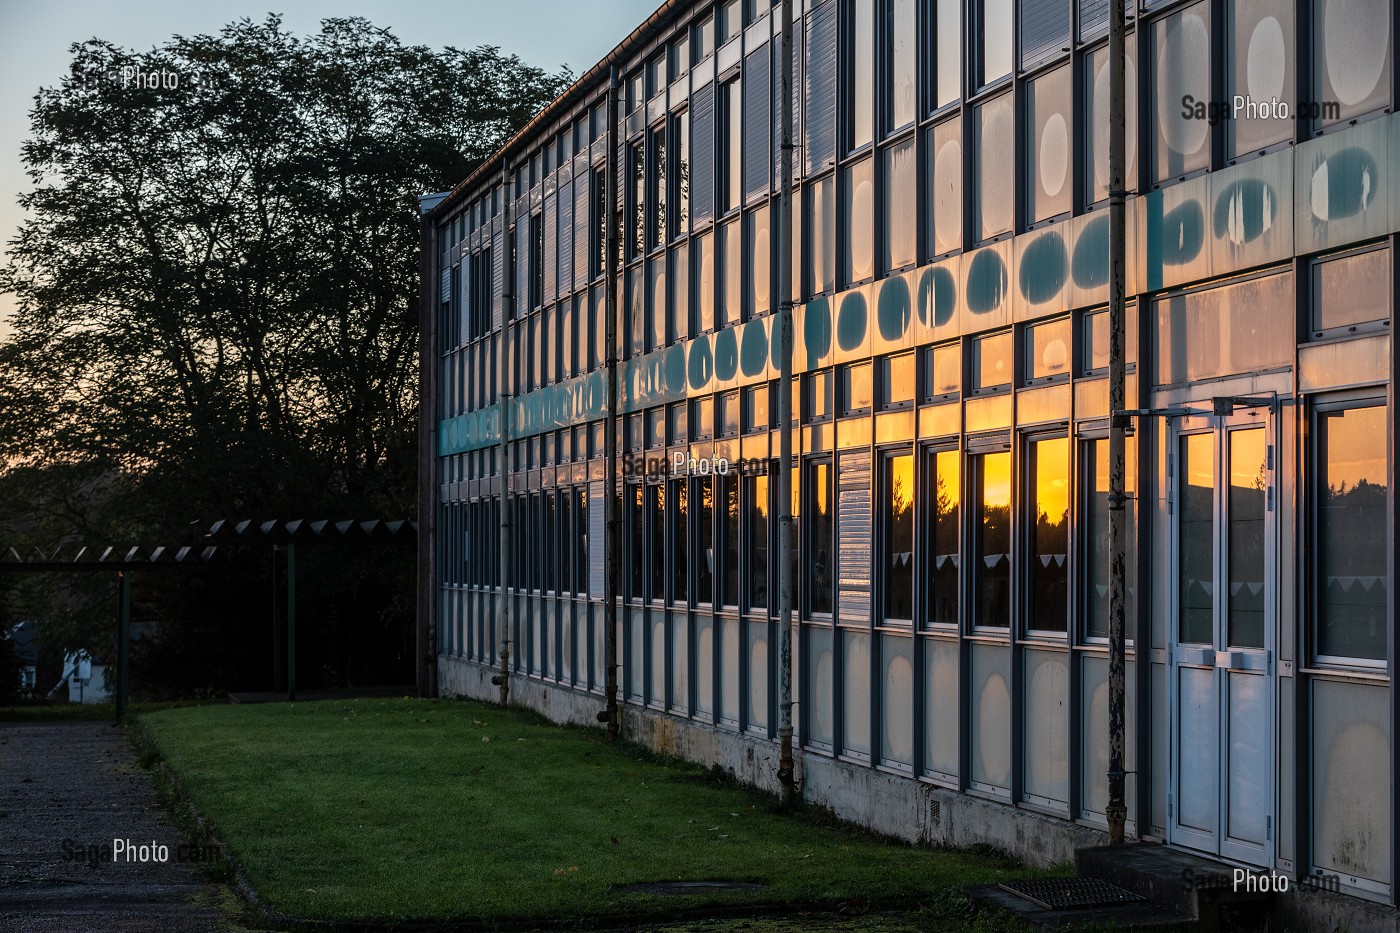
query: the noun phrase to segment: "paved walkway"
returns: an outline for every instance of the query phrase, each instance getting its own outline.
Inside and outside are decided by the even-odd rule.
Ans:
[[[222,890],[206,879],[192,862],[178,860],[186,840],[161,810],[146,772],[138,765],[130,745],[116,726],[98,721],[30,724],[0,723],[0,929],[20,933],[66,931],[220,931],[236,930],[217,909]],[[113,839],[168,846],[169,861],[143,863],[112,860]],[[87,863],[88,847],[104,847],[96,864]]]

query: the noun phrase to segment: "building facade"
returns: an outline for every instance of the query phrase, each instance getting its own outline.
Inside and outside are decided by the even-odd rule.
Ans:
[[[805,794],[882,829],[953,842],[990,841],[1045,860],[1066,850],[1019,843],[1015,824],[1091,839],[1107,802],[1107,28],[1105,0],[798,0],[796,14],[794,310],[795,718]],[[1321,873],[1355,896],[1396,903],[1396,579],[1394,253],[1400,222],[1400,139],[1393,7],[1382,0],[1133,0],[1128,45],[1128,400],[1138,413],[1129,442],[1129,833],[1296,879]],[[771,787],[777,718],[776,507],[780,8],[761,0],[667,3],[425,217],[424,568],[442,693],[497,696],[489,678],[505,669],[512,695],[559,718],[586,719],[603,706],[608,488],[620,497],[617,656],[625,720],[652,744],[717,761]],[[610,424],[619,438],[619,468],[609,478],[603,457]],[[615,347],[608,346],[608,289],[616,289]]]

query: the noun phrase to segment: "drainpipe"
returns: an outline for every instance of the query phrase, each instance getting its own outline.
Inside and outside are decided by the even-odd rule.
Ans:
[[[500,672],[492,677],[492,684],[499,686],[499,703],[503,708],[509,704],[509,672],[511,617],[511,599],[508,592],[511,548],[511,477],[509,455],[509,427],[510,385],[508,380],[510,353],[508,318],[514,302],[513,285],[515,271],[512,264],[511,237],[511,220],[513,208],[512,190],[509,162],[502,160],[502,190],[503,196],[501,249],[503,270],[501,348],[498,365],[500,446],[499,451],[499,490],[498,533],[499,585],[496,599],[495,616],[501,632],[500,647]]]
[[[605,674],[606,708],[597,718],[606,723],[609,741],[617,740],[620,729],[618,698],[618,656],[617,645],[620,550],[620,524],[617,482],[618,474],[618,414],[619,386],[617,364],[619,355],[617,326],[618,302],[616,293],[618,233],[616,226],[617,179],[616,173],[618,106],[618,70],[613,66],[609,71],[607,110],[604,217],[605,229],[605,310],[607,401],[605,429],[606,513],[605,538]]]
[[[1111,0],[1108,54],[1110,71],[1109,148],[1110,300],[1109,305],[1110,352],[1109,357],[1109,542],[1110,562],[1109,675],[1109,751],[1107,819],[1110,845],[1123,844],[1127,811],[1125,797],[1125,748],[1126,574],[1125,529],[1126,486],[1125,479],[1125,434],[1131,417],[1125,413],[1125,188],[1125,46],[1124,0]]]
[[[792,261],[793,131],[793,1],[782,0],[781,130],[778,288],[780,293],[778,325],[780,329],[779,427],[780,432],[779,483],[779,576],[780,598],[779,625],[779,729],[780,751],[778,777],[782,805],[789,808],[797,801],[793,754],[792,695],[792,647],[791,643],[793,591],[792,569],[792,363],[793,341]]]

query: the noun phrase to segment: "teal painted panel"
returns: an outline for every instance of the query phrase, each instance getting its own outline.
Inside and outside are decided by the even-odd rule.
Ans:
[[[1011,243],[1007,242],[983,248],[964,260],[963,305],[967,313],[963,322],[965,332],[973,333],[1008,324],[1012,321],[1011,256]]]
[[[493,405],[487,408],[441,421],[438,426],[438,456],[448,456],[486,447],[500,442],[500,405]]]
[[[1146,230],[1146,290],[1154,290],[1206,278],[1211,275],[1210,255],[1206,247],[1206,215],[1205,204],[1209,194],[1207,177],[1199,177],[1166,188],[1150,192],[1143,198]]]
[[[1220,275],[1287,260],[1292,254],[1294,236],[1292,202],[1293,150],[1286,149],[1209,175],[1209,230],[1212,271]]]
[[[1387,169],[1391,163],[1392,117],[1371,121],[1331,135],[1309,141],[1297,147],[1295,173],[1295,246],[1300,254],[1336,248],[1389,233],[1391,229],[1391,182]]]
[[[1015,280],[1020,299],[1016,320],[1053,314],[1068,308],[1070,277],[1071,273],[1070,252],[1072,244],[1067,238],[1073,229],[1072,224],[1065,222],[1017,237],[1013,242],[1013,255],[1015,262]]]

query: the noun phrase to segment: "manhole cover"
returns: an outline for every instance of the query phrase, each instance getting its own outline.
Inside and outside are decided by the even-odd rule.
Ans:
[[[672,881],[668,882],[641,883],[621,886],[616,889],[625,893],[636,893],[667,896],[693,894],[714,891],[755,891],[762,890],[764,886],[760,884],[728,881]]]
[[[1147,898],[1098,879],[1076,878],[1057,878],[1018,881],[1003,883],[999,886],[1007,891],[1048,909],[1057,910],[1108,906],[1143,901]]]

